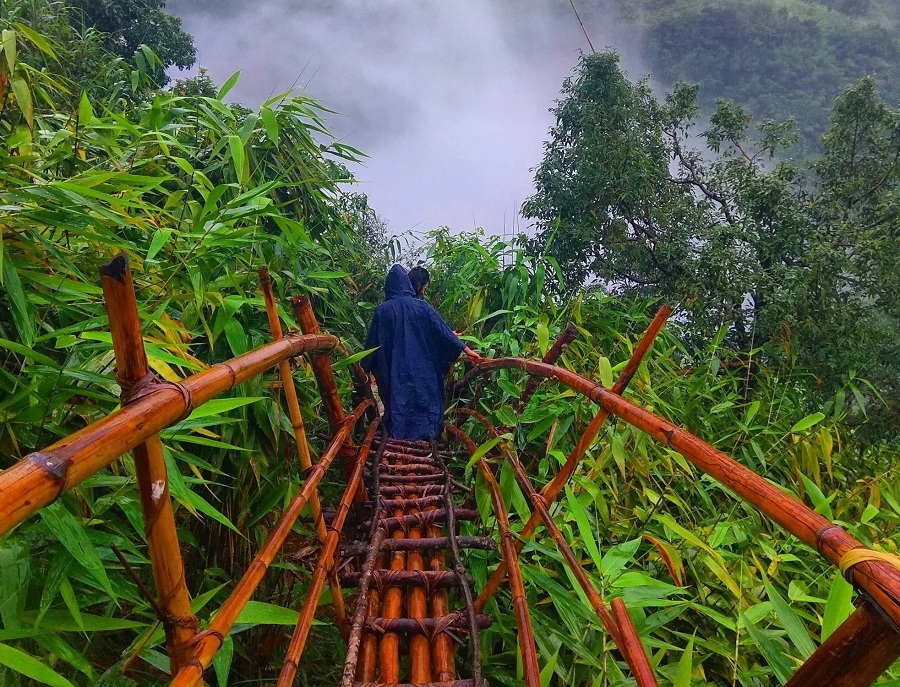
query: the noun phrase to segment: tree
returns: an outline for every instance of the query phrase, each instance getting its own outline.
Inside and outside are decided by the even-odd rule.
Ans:
[[[77,31],[90,27],[105,33],[107,46],[110,51],[130,61],[141,45],[146,45],[157,55],[166,67],[173,66],[187,68],[193,65],[196,59],[196,50],[191,35],[182,29],[181,20],[165,12],[166,0],[68,0],[70,20]],[[159,77],[163,84],[169,79],[161,73]]]
[[[574,78],[566,80],[545,156],[535,175],[536,194],[526,202],[523,213],[537,221],[537,244],[559,260],[571,288],[590,282],[608,292],[627,297],[655,297],[682,304],[688,334],[707,339],[724,327],[726,342],[743,356],[762,346],[770,360],[798,361],[816,374],[822,394],[854,392],[846,410],[863,423],[867,405],[893,412],[900,404],[900,298],[900,195],[900,113],[880,100],[872,77],[849,87],[835,103],[830,127],[823,140],[824,154],[807,176],[777,155],[795,138],[794,124],[763,121],[753,136],[752,117],[743,107],[721,100],[706,129],[696,133],[697,87],[680,84],[661,103],[644,80],[631,84],[620,69],[615,53],[584,56]],[[877,436],[897,436],[896,430],[868,416]],[[705,141],[700,150],[691,141]],[[872,404],[880,396],[887,404]],[[870,388],[857,380],[867,377]]]
[[[524,204],[525,215],[538,221],[538,239],[559,261],[572,287],[596,279],[609,293],[660,297],[684,304],[695,332],[707,337],[726,324],[733,346],[746,352],[753,345],[753,329],[764,329],[766,336],[779,327],[780,305],[793,297],[784,287],[798,280],[786,274],[799,268],[804,220],[790,187],[798,180],[795,168],[780,162],[769,172],[762,167],[789,140],[790,126],[765,123],[764,136],[757,142],[747,141],[750,117],[744,109],[722,101],[704,135],[710,149],[700,152],[688,144],[697,110],[697,87],[680,85],[661,103],[653,94],[646,80],[631,84],[620,69],[617,54],[605,53],[583,57],[576,78],[564,82],[563,97],[555,110],[556,122],[535,179],[537,193]]]

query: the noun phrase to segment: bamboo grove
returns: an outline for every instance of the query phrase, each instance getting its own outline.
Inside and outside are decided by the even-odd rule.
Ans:
[[[366,208],[342,189],[359,154],[329,137],[322,108],[305,96],[281,94],[255,112],[223,103],[233,80],[211,93],[154,90],[151,57],[142,68],[110,60],[89,93],[57,67],[65,47],[20,21],[4,32],[2,95],[2,305],[0,309],[0,490],[0,680],[4,685],[195,684],[202,666],[208,683],[341,684],[348,650],[362,664],[383,659],[368,639],[379,622],[366,603],[395,558],[407,566],[415,554],[390,550],[397,532],[433,539],[459,535],[458,566],[450,549],[441,550],[443,580],[469,581],[472,619],[462,589],[450,589],[444,604],[434,585],[421,621],[461,613],[452,632],[478,639],[442,649],[436,632],[426,650],[435,680],[484,678],[491,684],[708,685],[823,684],[818,669],[838,665],[848,686],[872,681],[896,656],[896,572],[890,554],[896,554],[900,501],[895,457],[888,447],[862,444],[848,420],[848,398],[868,402],[864,379],[850,378],[826,404],[811,399],[815,378],[797,366],[735,356],[724,343],[728,332],[697,342],[659,302],[618,300],[595,290],[563,293],[558,264],[540,251],[476,234],[432,233],[413,255],[371,233]],[[489,358],[483,369],[454,372],[447,439],[438,448],[385,445],[353,363],[387,266],[395,257],[429,262],[434,306]],[[388,512],[380,529],[373,478],[383,470],[383,486],[460,483],[472,496],[441,485],[425,512]],[[823,643],[848,660],[823,662],[817,649]],[[421,588],[397,575],[408,605]],[[382,623],[381,630],[404,639],[410,628]],[[430,568],[438,550],[423,549],[422,567]],[[848,657],[862,647],[871,661]]]

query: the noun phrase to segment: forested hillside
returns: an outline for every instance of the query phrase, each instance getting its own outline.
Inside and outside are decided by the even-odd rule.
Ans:
[[[328,113],[307,95],[280,93],[255,110],[224,102],[238,76],[216,85],[207,74],[163,88],[166,41],[130,52],[130,38],[105,33],[102,14],[90,26],[64,2],[11,0],[0,7],[0,466],[2,470],[116,410],[120,391],[97,268],[121,249],[131,261],[149,363],[157,377],[174,382],[271,340],[256,270],[267,263],[279,304],[296,294],[309,295],[325,328],[358,352],[390,262],[425,262],[433,274],[427,297],[468,343],[486,355],[540,358],[569,323],[578,333],[559,364],[610,388],[660,303],[678,310],[636,374],[625,396],[711,443],[873,548],[891,554],[900,550],[900,488],[896,415],[900,402],[900,114],[869,78],[838,84],[819,125],[824,136],[807,170],[781,159],[791,130],[770,123],[756,129],[749,111],[728,102],[700,117],[697,90],[681,84],[664,97],[623,73],[614,52],[584,56],[563,86],[532,197],[524,207],[537,232],[527,244],[442,229],[404,253],[352,182],[359,153],[329,135]],[[854,610],[854,590],[838,570],[667,446],[621,422],[608,422],[590,446],[552,515],[588,577],[607,599],[624,598],[663,687],[757,687],[782,684]],[[133,459],[124,455],[0,537],[0,683],[6,687],[170,684],[159,615],[139,584],[154,584]],[[161,433],[192,610],[205,628],[309,474],[301,469],[282,382],[267,375],[246,381]],[[513,539],[528,516],[528,501],[493,446],[517,452],[538,489],[551,482],[598,408],[555,383],[546,383],[520,408],[524,377],[506,369],[486,383],[456,389],[508,435],[493,441],[475,421],[459,422],[481,445],[511,512]],[[539,529],[520,557],[544,686],[629,685],[628,670],[586,596],[577,591],[549,533]],[[237,618],[205,678],[220,687],[274,683],[316,563],[315,531],[307,518],[292,529],[287,552],[275,559],[252,603]],[[523,684],[511,595],[506,588],[486,608],[495,622],[480,635],[485,674],[493,686]],[[337,685],[346,647],[325,603],[297,673],[301,685]],[[302,358],[292,370],[313,453],[321,454],[329,428],[310,367]],[[478,520],[461,524],[462,535],[496,535],[485,484],[462,459],[451,467],[472,488]],[[499,562],[494,552],[472,550],[466,562],[477,589]],[[644,4],[646,28],[688,5]],[[346,358],[334,366],[345,405],[352,389]],[[856,26],[892,18],[892,6],[874,4]],[[344,479],[332,469],[321,491],[331,504]],[[882,680],[896,685],[896,667]]]
[[[604,7],[612,7],[636,28],[634,35],[656,78],[668,85],[681,80],[700,83],[705,114],[711,114],[716,99],[725,98],[746,106],[758,119],[796,117],[802,133],[801,146],[792,153],[804,155],[820,150],[820,138],[827,125],[831,104],[845,86],[868,74],[875,74],[880,94],[891,104],[900,104],[900,76],[895,66],[900,63],[900,5],[890,0],[613,0],[610,5],[582,2],[590,11],[602,13]]]

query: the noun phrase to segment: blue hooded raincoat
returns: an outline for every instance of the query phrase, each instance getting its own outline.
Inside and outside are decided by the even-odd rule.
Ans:
[[[395,264],[389,272],[385,284],[385,301],[376,308],[365,345],[366,349],[379,347],[361,361],[364,369],[374,374],[385,410],[383,421],[388,432],[393,438],[410,440],[434,438],[440,435],[443,425],[444,380],[453,361],[458,358],[465,346],[427,301],[417,299],[405,269]]]

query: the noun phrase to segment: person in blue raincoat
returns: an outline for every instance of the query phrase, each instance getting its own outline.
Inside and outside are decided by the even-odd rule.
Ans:
[[[361,360],[364,370],[373,374],[384,406],[383,424],[392,438],[411,440],[436,438],[442,433],[444,418],[444,380],[452,363],[464,352],[473,364],[481,361],[481,356],[467,347],[428,302],[418,299],[405,269],[400,265],[394,265],[388,273],[385,283],[385,301],[376,308],[365,345],[365,349],[378,348]]]

